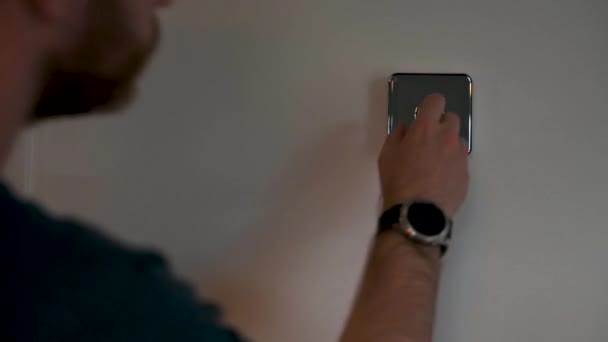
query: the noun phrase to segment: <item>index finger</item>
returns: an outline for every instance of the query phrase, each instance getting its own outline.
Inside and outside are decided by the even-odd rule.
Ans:
[[[439,122],[445,110],[446,102],[445,98],[442,94],[434,93],[426,96],[419,108],[416,120],[424,121],[428,121]]]

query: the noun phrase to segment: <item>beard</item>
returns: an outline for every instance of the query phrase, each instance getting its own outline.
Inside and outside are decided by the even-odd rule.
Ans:
[[[127,105],[134,96],[138,77],[158,45],[160,33],[158,21],[153,21],[153,35],[144,43],[128,26],[129,20],[116,15],[116,11],[110,12],[110,8],[106,8],[105,16],[92,20],[87,31],[77,49],[68,55],[49,58],[45,70],[45,80],[41,87],[40,94],[30,117],[30,121],[37,121],[41,119],[60,116],[74,116],[99,111],[114,111]],[[114,1],[106,0],[106,4]]]
[[[126,105],[133,96],[135,85],[134,77],[127,75],[122,79],[107,79],[88,73],[84,73],[64,71],[54,71],[44,87],[31,115],[33,121],[40,119],[62,116],[72,116],[99,111],[107,111],[116,110]]]

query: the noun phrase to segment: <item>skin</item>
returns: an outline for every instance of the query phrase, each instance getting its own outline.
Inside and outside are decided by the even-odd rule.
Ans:
[[[342,342],[388,341],[427,342],[432,340],[434,312],[440,269],[440,249],[414,243],[398,233],[390,231],[379,236],[374,243],[355,304],[341,339]],[[450,217],[454,216],[462,204],[466,196],[468,185],[467,146],[459,137],[459,119],[455,113],[445,113],[445,98],[439,94],[431,94],[423,102],[416,121],[408,128],[401,124],[387,139],[378,162],[385,209],[414,200],[426,200],[434,202]]]
[[[113,110],[126,104],[136,91],[137,79],[155,48],[159,37],[157,11],[172,4],[170,0],[2,0],[0,4],[0,91],[0,164],[4,163],[17,136],[27,125],[40,119],[62,115],[79,115],[92,112]],[[341,341],[430,341],[439,270],[439,252],[434,248],[415,244],[393,232],[386,232],[374,242],[359,294]],[[388,138],[380,156],[379,165],[385,208],[414,199],[423,199],[435,202],[451,217],[455,214],[465,198],[467,186],[467,149],[458,136],[458,117],[451,112],[442,116],[446,102],[441,95],[435,94],[428,97],[421,106],[416,122],[410,127],[399,126]]]

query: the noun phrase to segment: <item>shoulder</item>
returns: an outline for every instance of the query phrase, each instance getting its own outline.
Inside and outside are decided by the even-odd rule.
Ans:
[[[3,307],[1,314],[12,319],[14,330],[7,332],[11,334],[27,331],[39,338],[76,338],[80,340],[170,340],[211,339],[219,341],[237,341],[237,335],[222,325],[219,309],[215,306],[201,301],[187,285],[176,278],[165,260],[160,254],[122,244],[91,227],[70,219],[60,219],[52,217],[36,206],[16,201],[12,202],[0,199],[0,211],[2,211],[0,252],[5,278],[1,287],[0,296],[7,305]],[[33,322],[45,322],[44,325],[32,326]]]

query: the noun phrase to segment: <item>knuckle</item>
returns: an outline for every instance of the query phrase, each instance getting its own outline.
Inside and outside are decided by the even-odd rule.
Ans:
[[[418,129],[414,132],[411,134],[419,138],[425,139],[429,139],[431,137],[436,136],[436,132],[437,132],[436,128],[432,122],[421,122],[421,124],[417,127]]]
[[[435,127],[435,122],[432,121],[425,118],[420,118],[415,121],[415,125],[418,131],[429,131],[434,129]]]
[[[459,132],[455,130],[446,130],[443,135],[444,141],[445,143],[450,145],[451,146],[460,146],[461,140],[459,134]]]
[[[450,128],[458,130],[460,127],[460,118],[456,113],[452,112],[449,112],[445,114],[446,116],[446,121],[448,125]]]

